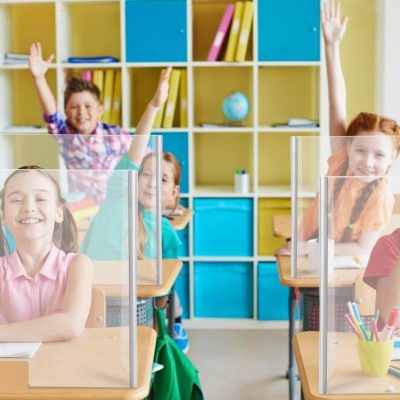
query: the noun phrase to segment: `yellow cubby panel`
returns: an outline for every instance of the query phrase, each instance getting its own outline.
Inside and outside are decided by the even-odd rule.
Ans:
[[[207,0],[195,0],[192,5],[193,13],[193,61],[204,61],[207,59],[207,55],[215,36],[221,19],[228,4],[234,4],[234,2],[227,0],[223,1]],[[246,61],[253,60],[253,48],[252,44],[253,30],[251,29],[249,38],[249,42],[246,55]],[[227,42],[230,34],[228,33],[219,57],[222,62],[224,56]]]
[[[250,175],[251,182],[253,177],[252,160],[252,152],[253,144],[251,132],[247,133],[207,133],[195,134],[194,138],[195,144],[195,186],[212,186],[217,185],[233,187],[235,170],[238,169],[245,169]]]
[[[17,53],[28,54],[32,43],[37,42],[41,42],[44,57],[48,57],[51,53],[55,54],[56,47],[55,38],[55,4],[38,3],[40,4],[13,4],[10,8],[10,27],[11,45],[10,52]]]
[[[313,120],[318,120],[319,110],[319,71],[317,67],[284,67],[261,67],[259,70],[259,126],[271,126],[272,124],[285,123],[291,118],[305,118]]]
[[[247,117],[238,124],[246,127],[253,125],[253,106],[252,102],[253,96],[253,75],[252,68],[248,67],[237,67],[217,68],[203,67],[194,69],[194,125],[199,126],[204,123],[217,123],[228,122],[225,118],[223,112],[223,101],[225,97],[234,92],[241,92],[246,96],[250,103],[250,111]]]
[[[144,112],[146,107],[152,98],[159,82],[161,72],[161,68],[133,68],[129,70],[131,84],[129,89],[130,91],[131,106],[130,113],[130,126],[136,126]],[[180,98],[180,91],[178,87],[178,93],[172,127],[176,128],[180,127],[180,111],[179,107],[181,99]],[[179,86],[180,88],[182,74],[179,81]],[[181,68],[172,68],[181,70]]]
[[[272,217],[275,215],[291,215],[291,200],[287,198],[260,198],[258,205],[258,213],[259,217],[258,224],[258,254],[271,256],[279,248],[285,245],[285,238],[278,238],[273,236]],[[310,199],[302,199],[298,209],[302,210],[306,209],[309,205],[311,201]]]
[[[69,56],[82,57],[104,56],[109,55],[121,59],[120,26],[120,11],[119,2],[111,2],[89,3],[87,4],[79,2],[80,3],[72,3],[68,4],[67,9],[70,25],[69,29],[70,39],[70,52]]]
[[[19,167],[25,165],[37,165],[43,168],[52,169],[59,169],[59,152],[58,147],[53,137],[46,133],[41,134],[37,133],[38,134],[24,135],[20,135],[16,136],[16,166]]]
[[[259,185],[263,186],[267,185],[290,186],[291,179],[290,174],[291,157],[290,150],[290,146],[291,136],[300,136],[305,137],[304,141],[300,141],[299,146],[299,158],[301,167],[299,173],[299,184],[309,187],[317,188],[318,183],[319,149],[318,137],[311,136],[316,134],[298,133],[294,134],[289,132],[280,132],[278,133],[264,133],[259,136],[258,156],[259,162]]]
[[[44,127],[45,125],[42,118],[42,111],[32,78],[29,70],[14,70],[10,72],[12,84],[11,87],[12,93],[13,125],[18,126],[39,126]],[[46,78],[53,93],[56,94],[56,71],[54,69],[47,71]]]
[[[129,89],[130,91],[131,104],[130,113],[130,126],[136,126],[148,103],[151,99],[156,89],[160,76],[161,68],[133,68],[129,70],[130,82],[131,84]]]
[[[343,72],[345,77],[347,89],[347,113],[349,122],[361,111],[376,112],[377,96],[377,27],[377,0],[365,0],[361,1],[347,0],[341,1],[342,7],[342,15],[349,16],[349,22],[344,39],[342,41],[340,48]]]

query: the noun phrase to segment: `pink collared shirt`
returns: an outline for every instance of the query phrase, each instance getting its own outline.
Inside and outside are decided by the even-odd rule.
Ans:
[[[19,322],[48,315],[57,312],[61,310],[66,290],[69,265],[75,254],[71,252],[67,254],[53,245],[43,266],[37,274],[33,277],[28,276],[22,265],[19,257],[16,251],[9,255],[0,258],[0,324]]]

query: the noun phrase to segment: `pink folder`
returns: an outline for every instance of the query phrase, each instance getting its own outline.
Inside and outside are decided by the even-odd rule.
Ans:
[[[208,53],[207,60],[210,61],[216,61],[218,57],[225,39],[227,35],[232,19],[234,12],[234,4],[229,4],[226,8],[223,16],[220,22],[217,32],[215,36],[212,44]]]

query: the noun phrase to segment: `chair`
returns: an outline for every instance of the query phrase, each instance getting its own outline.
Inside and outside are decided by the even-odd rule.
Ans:
[[[92,295],[91,306],[89,314],[86,323],[86,328],[102,328],[106,327],[106,317],[105,319],[106,311],[106,303],[105,296],[104,292],[96,288],[92,288]]]

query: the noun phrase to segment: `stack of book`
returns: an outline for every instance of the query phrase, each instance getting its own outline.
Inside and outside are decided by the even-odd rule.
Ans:
[[[169,91],[167,100],[157,114],[154,123],[153,128],[172,128],[175,119],[179,119],[179,127],[187,127],[187,71],[184,69],[181,70],[177,69],[172,69],[169,81]],[[177,112],[179,107],[179,115]],[[164,69],[160,72],[163,73]]]
[[[224,61],[231,62],[235,61],[240,62],[245,60],[249,40],[253,17],[253,1],[237,1],[236,3],[227,5],[208,53],[207,60],[210,61],[216,61],[220,59],[222,50],[226,43],[226,49],[224,57]]]

